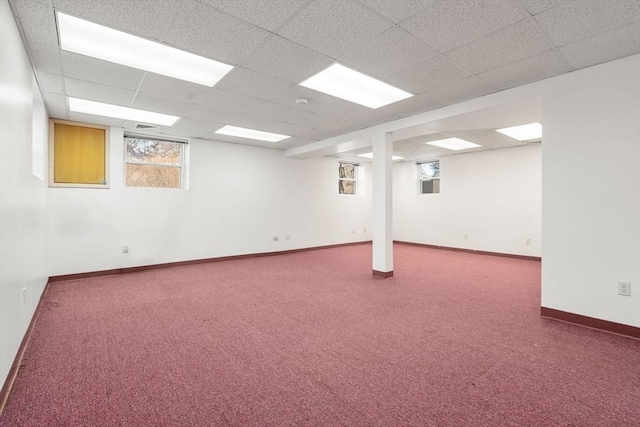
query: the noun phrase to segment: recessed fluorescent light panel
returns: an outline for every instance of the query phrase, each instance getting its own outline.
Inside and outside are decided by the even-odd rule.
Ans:
[[[332,65],[323,71],[302,82],[300,85],[309,88],[356,103],[375,109],[407,98],[413,95],[380,81],[336,63]]]
[[[540,139],[542,135],[542,128],[541,123],[535,122],[533,123],[511,127],[506,128],[498,129],[496,131],[513,138],[522,141],[526,141],[531,140]]]
[[[256,130],[226,125],[214,133],[221,134],[231,136],[265,141],[270,142],[277,142],[281,141],[290,137],[290,136]]]
[[[462,139],[456,138],[448,138],[448,139],[426,142],[426,144],[439,147],[444,148],[451,150],[462,150],[471,148],[480,147],[481,145],[470,142]]]
[[[233,68],[232,66],[132,35],[61,13],[57,12],[61,49],[100,59],[207,86],[213,86],[227,73]]]
[[[359,154],[358,156],[371,159],[373,158],[373,153],[366,153],[362,154]],[[403,157],[392,155],[392,160],[400,160],[404,159]]]
[[[68,97],[70,111],[82,113],[115,118],[139,122],[168,126],[173,125],[180,117],[176,116],[125,107],[76,98]]]

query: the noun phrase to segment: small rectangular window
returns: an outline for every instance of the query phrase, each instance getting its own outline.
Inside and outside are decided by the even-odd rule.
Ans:
[[[339,162],[339,166],[338,170],[339,174],[339,194],[356,195],[357,187],[357,175],[358,164],[352,163],[343,162]]]
[[[125,160],[126,164],[125,179],[125,186],[130,187],[180,188],[182,188],[182,181],[184,158],[184,147],[185,143],[181,142],[130,136],[126,136],[125,141]]]
[[[107,127],[50,119],[50,150],[49,185],[53,187],[77,187],[108,188],[108,139],[109,132]]]
[[[418,167],[420,190],[420,194],[432,194],[440,192],[440,168],[439,161],[430,161],[426,162],[418,163]]]

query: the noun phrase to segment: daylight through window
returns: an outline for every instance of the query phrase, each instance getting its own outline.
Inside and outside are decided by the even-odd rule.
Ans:
[[[339,194],[355,195],[357,188],[357,172],[358,164],[343,162],[339,162]]]
[[[125,137],[126,186],[131,187],[182,188],[182,177],[184,150],[185,143],[136,137]]]
[[[432,194],[440,192],[440,166],[439,161],[430,161],[426,162],[418,163],[418,167],[420,190],[420,194]]]

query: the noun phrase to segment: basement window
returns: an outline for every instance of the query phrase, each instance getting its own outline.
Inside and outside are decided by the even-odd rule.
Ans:
[[[357,194],[357,174],[359,165],[355,163],[343,162],[339,162],[338,175],[339,173],[339,194],[353,195]]]
[[[419,185],[419,190],[420,194],[431,194],[440,193],[440,165],[438,160],[432,161],[418,163]]]
[[[173,188],[182,188],[185,151],[186,142],[134,136],[125,136],[125,186],[130,187]]]

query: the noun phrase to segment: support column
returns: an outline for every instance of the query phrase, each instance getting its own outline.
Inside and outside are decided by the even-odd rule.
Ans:
[[[393,201],[392,196],[392,161],[393,143],[391,133],[378,133],[373,136],[373,224],[372,232],[373,240],[373,277],[386,279],[393,276],[393,249],[392,216]]]

